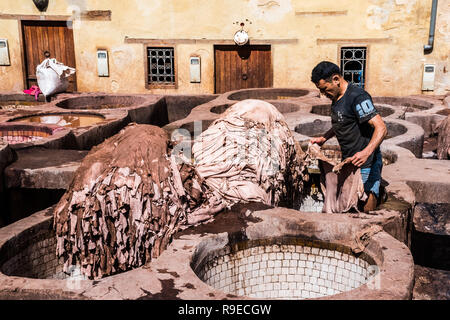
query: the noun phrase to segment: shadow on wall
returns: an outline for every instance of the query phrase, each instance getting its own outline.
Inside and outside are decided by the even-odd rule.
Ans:
[[[168,124],[185,118],[189,115],[193,108],[200,105],[209,102],[219,96],[217,95],[200,95],[196,96],[176,95],[171,96],[166,96],[164,98],[166,106],[168,118]]]
[[[450,270],[450,234],[448,231],[448,223],[450,216],[450,192],[449,183],[440,182],[406,181],[407,185],[411,188],[414,193],[416,204],[414,209],[412,225],[411,248],[415,263],[427,267],[446,270]]]
[[[2,210],[2,218],[5,224],[6,225],[10,224],[29,216],[34,213],[49,207],[57,203],[64,194],[66,190],[64,189],[42,189],[20,188],[10,188],[4,191],[4,197],[8,200],[4,202],[6,203],[5,211]]]

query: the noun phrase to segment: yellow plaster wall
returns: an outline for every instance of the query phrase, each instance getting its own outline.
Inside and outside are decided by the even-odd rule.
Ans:
[[[380,41],[372,40],[360,43],[368,46],[367,89],[372,95],[404,95],[421,93],[422,67],[424,62],[436,63],[436,78],[434,94],[445,94],[450,88],[449,69],[450,35],[450,0],[439,0],[434,52],[424,56],[423,46],[428,40],[431,0],[314,0],[247,0],[233,1],[211,0],[136,0],[120,1],[98,0],[51,0],[45,15],[65,15],[86,10],[112,10],[112,21],[79,21],[74,13],[74,34],[78,91],[129,93],[214,93],[214,56],[213,43],[175,44],[178,89],[145,89],[145,53],[143,44],[125,43],[124,37],[154,39],[214,39],[231,40],[235,32],[240,28],[238,23],[243,22],[251,40],[276,39],[297,39],[297,43],[272,43],[273,71],[273,82],[275,87],[298,87],[315,88],[310,81],[311,69],[322,60],[328,60],[338,63],[338,48],[345,43],[330,42],[322,43],[316,39],[389,39]],[[11,66],[0,68],[0,91],[21,91],[23,87],[23,75],[18,20],[0,19],[0,38],[8,38],[10,48]],[[0,14],[40,15],[31,0],[1,0],[0,5]],[[109,50],[110,77],[101,78],[97,76],[96,51],[100,48]],[[201,84],[189,83],[189,57],[193,54],[201,56]],[[346,15],[295,14],[301,12],[343,11],[348,10]],[[348,45],[357,45],[349,41]]]

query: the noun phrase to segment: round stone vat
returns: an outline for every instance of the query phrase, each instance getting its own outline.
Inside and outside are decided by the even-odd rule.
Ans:
[[[394,137],[399,136],[407,132],[407,128],[401,124],[393,122],[386,122],[387,132],[386,140]]]
[[[7,143],[13,145],[38,141],[40,141],[50,137],[57,132],[64,131],[61,127],[53,125],[38,125],[22,123],[2,123],[0,126],[0,138],[2,142]]]
[[[0,255],[2,259],[0,270],[4,275],[39,279],[83,279],[79,268],[72,266],[69,273],[63,272],[63,259],[58,259],[56,255],[56,241],[55,232],[53,229],[53,219],[49,219],[34,225],[25,232],[19,234],[14,238],[6,242],[1,248]]]
[[[337,162],[341,162],[342,154],[339,145],[335,144],[325,144],[321,146],[321,149],[326,156],[331,159],[332,159]],[[383,161],[383,165],[388,165],[396,162],[397,160],[397,156],[395,153],[389,152],[384,152],[383,150],[382,155]],[[302,148],[305,152],[307,149],[307,143],[301,145]]]
[[[210,109],[210,112],[218,114],[222,114],[224,112],[230,107],[234,104],[223,104],[221,105],[215,106]]]
[[[331,116],[331,106],[328,104],[325,104],[321,105],[316,105],[312,106],[311,113],[326,116]],[[394,109],[384,106],[379,105],[375,105],[375,107],[381,116],[382,117],[386,117],[392,115],[395,111]]]
[[[297,104],[287,102],[283,102],[271,101],[270,103],[276,107],[280,113],[285,114],[299,111],[300,110],[300,106],[296,105]],[[222,104],[224,105],[219,105],[211,108],[210,111],[217,114],[221,114],[227,110],[227,109],[233,105],[234,104]]]
[[[300,106],[296,105],[297,104],[287,102],[283,102],[271,101],[270,103],[276,107],[280,113],[285,114],[299,111],[300,110]]]
[[[315,119],[314,121],[302,123],[296,126],[295,128],[295,132],[299,133],[306,136],[313,137],[317,137],[321,136],[327,131],[331,128],[331,121],[327,120]]]
[[[296,274],[289,269],[278,273],[278,282],[283,288],[295,285],[298,291],[303,282],[305,293],[297,292],[302,297],[316,297],[322,299],[410,299],[413,280],[413,262],[407,247],[382,230],[367,238],[367,243],[357,254],[349,252],[354,236],[380,217],[362,220],[339,214],[328,214],[314,215],[284,208],[262,209],[239,218],[234,214],[221,213],[210,223],[180,231],[158,258],[154,258],[145,266],[96,281],[81,279],[75,267],[69,274],[61,273],[61,261],[55,258],[52,207],[0,229],[0,299],[195,299],[214,300],[252,298],[233,295],[208,285],[197,276],[201,270],[207,270],[209,261],[218,261],[220,253],[224,253],[223,262],[234,254],[244,260],[244,251],[250,249],[247,260],[256,259],[252,266],[250,282],[256,277],[266,276],[270,254],[275,253],[274,268],[279,252],[283,254],[280,268],[287,268],[285,260],[293,260],[294,253],[298,254]],[[324,296],[324,290],[313,286],[323,282],[325,287],[333,274],[335,278],[330,288],[339,293]],[[253,266],[258,258],[250,250],[273,250],[275,252],[267,252],[267,262],[263,251],[258,266]],[[231,276],[231,270],[223,272],[222,266],[219,277]],[[290,298],[283,291],[278,298]],[[169,274],[176,278],[174,282],[167,278]],[[348,270],[347,287],[344,277]],[[304,274],[298,270],[302,268],[304,260]],[[172,290],[165,290],[168,282]],[[116,290],[111,290],[112,279]],[[317,280],[306,279],[307,275]],[[153,279],[143,283],[142,279]],[[265,295],[270,299],[271,292]],[[235,272],[240,272],[236,266]],[[270,283],[263,286],[270,287]]]
[[[64,100],[57,103],[56,106],[65,109],[93,110],[104,109],[113,109],[130,107],[130,106],[143,104],[145,101],[145,99],[141,97],[131,96],[97,96],[93,96],[77,97]]]
[[[331,120],[327,120],[315,119],[314,121],[302,123],[296,126],[295,129],[296,132],[306,136],[313,137],[318,137],[323,135],[327,131],[331,128]],[[401,124],[393,122],[386,121],[387,133],[386,140],[403,134],[407,132],[407,128]]]
[[[205,131],[214,121],[215,120],[199,120],[187,123],[181,125],[179,129],[183,129],[188,130],[189,133],[191,138],[193,139],[198,135]]]
[[[402,107],[402,110],[406,112],[414,112],[426,110],[431,108],[434,106],[433,103],[423,100],[406,97],[374,97],[373,100],[376,103],[381,103],[390,105],[395,106]]]
[[[192,110],[198,106],[205,104],[211,101],[217,97],[217,95],[207,95],[209,94],[201,95],[184,95],[176,94],[174,95],[165,95],[163,99],[164,103],[164,109],[166,110],[168,123],[178,121],[188,117]]]
[[[367,236],[366,245],[355,250],[354,235],[366,234],[370,227],[379,217],[369,217],[363,221],[343,214],[312,214],[285,208],[273,208],[250,212],[248,216],[248,224],[236,226],[225,215],[218,216],[216,221],[196,231],[186,232],[178,237],[172,245],[174,254],[182,255],[188,245],[195,245],[195,251],[191,254],[190,266],[193,272],[204,285],[199,285],[196,280],[191,282],[203,292],[217,297],[221,293],[230,298],[273,299],[410,299],[413,279],[413,263],[410,251],[405,245],[383,231]],[[163,260],[169,261],[168,255]]]
[[[295,299],[316,298],[340,293],[352,290],[366,283],[378,268],[373,258],[366,254],[362,254],[358,257],[352,254],[350,248],[337,244],[286,237],[279,239],[267,239],[239,242],[224,248],[217,252],[211,252],[204,260],[202,268],[198,271],[197,275],[210,286],[230,294],[255,298],[288,299]]]
[[[40,105],[45,104],[45,102],[39,101],[25,101],[13,100],[11,101],[0,101],[0,109],[3,110],[12,110],[27,109]]]
[[[101,123],[105,121],[105,117],[100,114],[86,113],[47,113],[43,114],[38,114],[16,118],[7,121],[10,122],[15,122],[36,123],[56,125],[58,126],[74,128],[90,126]]]
[[[276,100],[297,98],[300,97],[305,96],[310,93],[308,90],[300,89],[247,89],[249,90],[244,90],[233,93],[228,96],[228,99],[233,100],[257,99],[264,100]]]

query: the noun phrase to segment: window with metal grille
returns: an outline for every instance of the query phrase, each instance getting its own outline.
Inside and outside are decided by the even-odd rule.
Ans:
[[[169,85],[175,85],[175,76],[174,53],[174,48],[166,47],[147,47],[148,69],[148,84]]]
[[[365,83],[366,59],[367,47],[341,47],[341,60],[340,65],[341,69],[344,79],[364,89]]]

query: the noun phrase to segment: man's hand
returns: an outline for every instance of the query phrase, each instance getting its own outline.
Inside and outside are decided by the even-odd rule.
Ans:
[[[321,136],[322,137],[316,137],[311,139],[310,142],[312,144],[316,143],[317,144],[320,146],[324,144],[327,140],[325,137]]]
[[[350,160],[355,166],[360,167],[365,163],[370,155],[370,154],[363,150],[361,151],[356,153]]]

